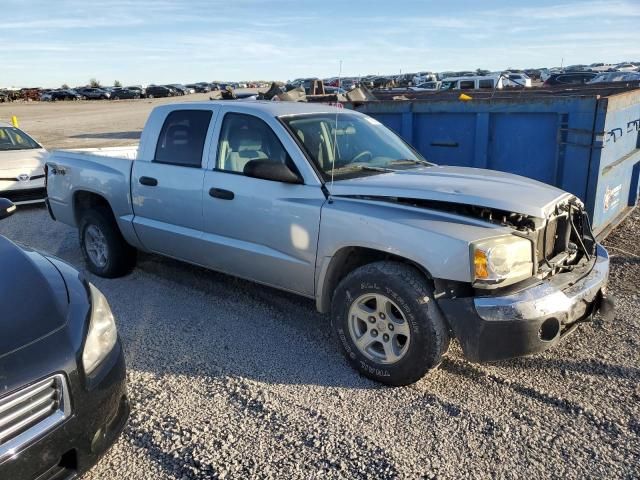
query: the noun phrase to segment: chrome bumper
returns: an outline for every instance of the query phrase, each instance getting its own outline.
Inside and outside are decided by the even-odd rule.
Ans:
[[[601,291],[606,288],[609,270],[609,257],[607,251],[601,246],[597,244],[595,263],[587,274],[573,283],[571,281],[567,284],[566,274],[560,274],[541,284],[514,294],[498,297],[482,297],[474,299],[474,305],[478,316],[484,320],[494,321],[533,320],[553,317],[559,320],[562,325],[570,324],[585,316]]]

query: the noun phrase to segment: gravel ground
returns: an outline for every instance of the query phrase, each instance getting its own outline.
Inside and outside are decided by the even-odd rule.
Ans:
[[[129,390],[133,408],[129,425],[117,443],[84,480],[135,479],[298,478],[624,478],[640,478],[640,323],[638,319],[640,270],[640,214],[638,210],[607,239],[613,255],[610,289],[619,299],[615,323],[588,323],[555,349],[532,357],[486,365],[467,364],[455,342],[441,367],[413,386],[395,389],[382,387],[357,375],[341,357],[325,317],[315,313],[312,301],[156,256],[142,254],[137,269],[124,279],[108,280],[88,275],[110,299],[126,350]],[[0,234],[59,256],[84,270],[75,230],[51,220],[42,207],[22,207],[16,215],[0,223]]]

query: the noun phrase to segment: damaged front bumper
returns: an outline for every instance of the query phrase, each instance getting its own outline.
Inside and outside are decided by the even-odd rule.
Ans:
[[[551,347],[576,327],[579,322],[584,321],[600,310],[608,314],[613,311],[612,302],[604,293],[609,273],[609,258],[605,249],[597,244],[596,256],[585,266],[566,273],[557,274],[539,284],[510,295],[448,299],[440,299],[438,302],[456,336],[460,341],[465,357],[471,361],[478,362],[504,359],[541,352]]]

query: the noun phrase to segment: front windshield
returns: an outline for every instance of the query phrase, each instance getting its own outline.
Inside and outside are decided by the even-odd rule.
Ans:
[[[42,148],[35,141],[19,129],[12,127],[0,127],[0,151],[35,149]]]
[[[381,172],[432,165],[410,147],[398,136],[375,119],[350,113],[324,113],[286,116],[280,118],[300,142],[311,159],[326,179],[331,178],[332,168],[334,177],[356,176],[373,172]]]

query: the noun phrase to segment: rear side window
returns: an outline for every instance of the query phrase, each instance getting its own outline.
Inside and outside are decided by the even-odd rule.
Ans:
[[[480,89],[487,88],[485,89],[490,89],[494,88],[494,84],[493,80],[489,79],[478,80],[478,86]]]
[[[154,162],[190,167],[200,168],[205,140],[212,114],[210,110],[181,110],[171,112],[167,117],[160,133],[155,154]]]
[[[474,89],[475,85],[473,80],[468,80],[470,81],[460,81],[460,89]]]

